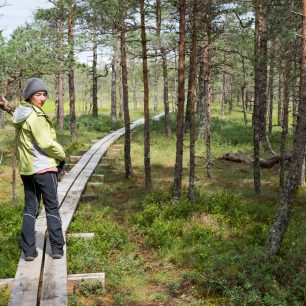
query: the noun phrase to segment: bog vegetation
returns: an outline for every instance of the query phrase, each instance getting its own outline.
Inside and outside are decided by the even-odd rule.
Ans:
[[[18,28],[10,37],[0,36],[1,85],[0,118],[0,221],[0,278],[13,278],[20,253],[18,240],[21,224],[23,193],[17,171],[13,128],[10,122],[10,115],[21,98],[25,79],[34,76],[42,77],[49,86],[49,99],[44,108],[57,127],[58,140],[64,146],[68,156],[82,154],[94,138],[101,138],[111,131],[124,126],[126,132],[120,151],[109,150],[107,154],[116,158],[116,163],[104,171],[105,182],[102,187],[88,188],[85,192],[99,196],[94,201],[81,203],[69,232],[94,232],[95,238],[89,241],[70,238],[67,245],[68,273],[106,272],[106,290],[94,282],[80,283],[70,297],[70,305],[288,305],[304,305],[306,301],[305,252],[305,202],[306,84],[305,43],[306,3],[294,0],[286,1],[257,0],[253,1],[136,1],[59,0],[50,2],[50,9],[38,9],[34,14],[34,21]],[[129,129],[130,122],[141,117],[145,117],[145,125],[132,134]],[[0,291],[0,304],[6,304],[10,292],[5,288]],[[158,122],[148,120],[150,116],[164,111],[164,118]],[[263,168],[263,161],[275,157],[276,165]],[[235,153],[234,158],[225,158],[226,153]],[[88,60],[79,54],[87,50]]]

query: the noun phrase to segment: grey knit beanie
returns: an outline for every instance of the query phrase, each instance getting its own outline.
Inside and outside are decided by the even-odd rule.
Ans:
[[[48,93],[48,90],[43,80],[42,79],[33,77],[27,80],[23,93],[23,94],[25,101],[28,101],[31,96],[37,92],[43,91],[47,93]]]

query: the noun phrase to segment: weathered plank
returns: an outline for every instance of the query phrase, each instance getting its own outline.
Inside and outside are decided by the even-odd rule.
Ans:
[[[64,245],[64,256],[60,259],[53,259],[50,246],[49,237],[47,237],[46,242],[45,265],[49,269],[44,269],[43,280],[44,285],[41,293],[41,297],[40,306],[68,305],[67,284],[67,276],[66,253],[66,248]],[[56,279],[56,281],[48,281],[50,280]]]
[[[106,177],[102,174],[93,174],[91,177],[91,181],[94,182],[104,182],[105,178]]]
[[[26,262],[23,253],[19,261],[16,274],[14,279],[12,291],[8,305],[16,305],[31,306],[36,305],[37,301],[38,292],[40,275],[45,241],[45,227],[36,229],[36,243],[38,254],[38,256],[34,261]]]
[[[71,233],[66,235],[68,239],[71,238],[76,238],[89,239],[93,239],[95,237],[95,233]]]
[[[67,279],[68,281],[68,294],[70,294],[74,292],[74,287],[75,289],[76,284],[82,281],[89,280],[96,280],[100,282],[101,282],[102,288],[105,288],[105,273],[89,273],[87,274],[76,274],[68,275]]]

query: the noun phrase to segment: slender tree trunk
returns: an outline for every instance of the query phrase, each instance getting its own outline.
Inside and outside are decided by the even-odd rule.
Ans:
[[[198,82],[198,88],[197,93],[198,91],[197,98],[196,113],[201,115],[203,112],[203,75],[203,62],[201,58],[201,52],[198,52],[199,60],[200,64],[199,65]]]
[[[172,98],[172,111],[176,113],[177,111],[178,105],[177,107],[178,95],[178,83],[177,76],[178,75],[174,74],[173,85],[174,90],[171,92],[173,93]],[[178,67],[177,56],[176,50],[174,50],[174,70],[177,71],[178,71]]]
[[[210,62],[211,34],[211,28],[209,24],[207,32],[207,36],[208,40],[206,45],[203,48],[202,55],[204,66],[204,95],[203,94],[204,99],[204,103],[205,118],[204,116],[206,122],[205,126],[206,146],[206,161],[207,175],[210,180],[212,176],[211,167],[212,163],[211,150],[211,83]],[[211,0],[208,0],[210,5],[211,5]]]
[[[117,118],[117,101],[116,84],[116,80],[117,72],[116,74],[117,66],[117,60],[114,53],[113,59],[112,62],[112,75],[111,94],[111,118],[112,122],[116,122]]]
[[[58,23],[59,45],[58,53],[59,59],[59,66],[60,70],[58,74],[57,95],[57,112],[56,116],[57,120],[57,126],[60,131],[63,131],[64,127],[64,87],[65,73],[64,60],[65,62],[64,55],[64,2],[65,1],[61,0],[60,4],[62,12]]]
[[[149,91],[148,80],[147,47],[146,29],[145,22],[144,0],[140,0],[140,7],[141,29],[141,39],[142,47],[143,69],[143,74],[144,96],[144,157],[145,179],[145,187],[147,191],[150,191],[152,187],[151,171],[150,156],[150,136],[149,113]]]
[[[268,84],[269,92],[269,130],[269,134],[273,133],[272,132],[273,124],[273,109],[274,91],[274,53],[273,51],[270,63],[269,78]]]
[[[55,73],[54,80],[54,84],[55,100],[55,113],[54,113],[56,120],[56,122],[58,122],[58,118],[59,110],[58,105],[59,89],[58,90],[59,82],[59,73]]]
[[[97,51],[97,44],[96,33],[96,29],[94,26],[93,33],[93,49],[92,47],[93,53],[92,72],[92,97],[92,116],[95,118],[99,117],[98,116],[98,85],[97,66],[97,62],[98,58]]]
[[[230,85],[229,91],[230,91],[229,106],[229,114],[232,114],[233,108],[233,97],[232,90],[232,86]]]
[[[160,52],[161,52],[162,63],[163,77],[163,97],[164,103],[165,121],[165,135],[170,137],[171,133],[170,110],[169,107],[169,90],[168,69],[168,65],[166,51],[161,41],[161,13],[160,0],[156,0],[156,35],[158,40]]]
[[[190,128],[190,111],[191,87],[191,79],[190,81],[191,75],[190,77],[191,71],[191,67],[189,67],[188,87],[187,98],[186,104],[185,119],[184,129],[184,133],[188,133]]]
[[[212,0],[205,0],[206,14],[205,18],[206,22],[206,32],[207,42],[203,45],[201,55],[201,60],[203,63],[203,112],[200,119],[201,119],[199,131],[199,138],[205,139],[206,141],[205,145],[206,149],[206,163],[207,175],[210,180],[212,176],[211,169],[212,162],[211,151],[211,74],[210,70],[211,62],[210,64],[211,58],[210,52],[211,48],[211,41],[212,27],[211,20],[212,16],[211,12]]]
[[[179,200],[181,193],[182,182],[183,162],[183,139],[184,135],[183,130],[184,110],[185,90],[184,86],[185,82],[185,0],[179,0],[179,47],[178,80],[177,121],[176,133],[177,137],[176,146],[176,161],[175,166],[174,185],[173,194],[174,200]]]
[[[241,95],[243,111],[244,117],[244,121],[246,127],[248,122],[247,115],[247,108],[245,94],[245,90],[247,85],[246,81],[246,77],[245,62],[244,58],[242,56],[241,60],[242,60],[243,78],[243,85],[241,87]]]
[[[191,26],[192,30],[192,38],[190,58],[190,75],[189,79],[190,93],[190,164],[189,181],[188,196],[189,200],[193,201],[195,196],[195,183],[194,185],[195,178],[195,135],[196,131],[195,126],[195,111],[196,89],[196,74],[197,40],[197,25],[196,20],[197,4],[197,0],[193,0],[192,14],[191,18],[192,22]]]
[[[124,113],[123,107],[124,109],[123,103],[124,105],[123,96],[123,83],[122,74],[123,74],[122,70],[122,66],[120,66],[120,70],[119,87],[119,118],[122,119],[123,111]]]
[[[154,75],[154,104],[153,102],[154,108],[154,112],[157,112],[158,108],[158,66],[157,53],[157,49],[155,49],[155,58]]]
[[[135,62],[133,59],[131,62],[132,78],[132,86],[133,100],[134,110],[137,110],[138,106],[137,94],[137,90],[135,70]]]
[[[301,169],[301,175],[300,184],[298,185],[303,186],[305,185],[306,177],[305,179],[306,164],[306,160],[304,157]]]
[[[268,9],[267,4],[263,3],[263,0],[255,0],[255,7],[256,18],[255,23],[255,93],[253,115],[253,128],[254,150],[254,186],[255,192],[260,194],[261,189],[260,172],[260,141],[265,138],[266,116],[266,99],[267,77],[267,23]]]
[[[131,152],[130,145],[131,141],[130,124],[129,103],[128,94],[127,60],[126,51],[126,30],[125,25],[123,20],[120,30],[121,54],[121,66],[122,78],[121,76],[122,84],[122,94],[124,119],[125,131],[124,159],[125,161],[125,176],[127,179],[131,177],[132,171],[131,157],[130,150]]]
[[[280,146],[280,156],[281,154],[280,163],[280,178],[279,183],[280,189],[282,189],[284,185],[285,175],[285,164],[286,142],[288,135],[288,123],[289,101],[289,69],[284,69],[284,73],[283,100],[283,113],[282,132]]]
[[[283,101],[282,92],[283,94],[282,87],[282,66],[280,62],[279,69],[279,76],[278,93],[278,125],[281,126],[282,118],[282,111],[283,107],[282,106]]]
[[[73,25],[74,21],[73,20],[73,1],[71,0],[69,1],[68,14],[68,38],[69,52],[68,57],[69,61],[68,80],[69,87],[70,107],[70,134],[72,141],[75,141],[77,137],[76,114],[75,109],[75,98],[74,75],[74,44]]]
[[[223,116],[224,116],[225,112],[226,102],[226,70],[225,66],[226,58],[225,52],[224,55],[224,64],[222,76],[222,93],[221,104],[221,108],[220,115]]]
[[[292,122],[294,132],[297,122],[297,112],[299,99],[297,94],[296,91],[296,82],[297,80],[295,76],[296,75],[298,70],[296,60],[295,60],[293,64],[293,74],[291,86],[292,96]]]
[[[282,243],[290,221],[291,213],[296,197],[296,192],[300,182],[301,176],[301,170],[303,162],[305,159],[306,129],[306,0],[303,0],[302,4],[303,6],[303,16],[304,14],[302,32],[302,65],[300,83],[300,102],[298,110],[298,117],[296,131],[294,137],[294,141],[291,161],[289,171],[286,182],[281,190],[278,206],[275,218],[268,237],[267,246],[268,253],[270,257],[279,255]]]

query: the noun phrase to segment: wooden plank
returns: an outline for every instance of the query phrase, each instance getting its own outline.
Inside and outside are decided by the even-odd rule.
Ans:
[[[88,182],[87,185],[88,188],[95,188],[100,187],[104,185],[103,182]]]
[[[100,282],[101,282],[102,288],[105,288],[105,273],[90,273],[86,274],[76,274],[68,275],[67,279],[68,281],[68,294],[70,294],[74,292],[75,285],[80,282],[82,281],[89,280],[96,280]]]
[[[116,159],[113,157],[104,157],[104,155],[101,159],[102,163],[103,165],[103,163],[110,164],[114,165],[116,163]]]
[[[67,234],[67,238],[76,238],[89,239],[93,239],[95,237],[95,233],[69,233],[71,234]]]
[[[43,261],[43,255],[45,240],[45,226],[36,232],[36,243],[38,254],[34,261],[25,261],[23,253],[20,259],[18,265],[17,270],[13,284],[12,292],[9,301],[8,305],[17,306],[23,305],[24,306],[31,306],[36,305],[37,301],[38,292],[42,261]]]
[[[72,274],[67,276],[68,281],[80,281],[88,279],[96,279],[104,282],[105,280],[105,273],[101,272],[103,273],[94,273],[76,274]]]
[[[41,298],[40,305],[43,306],[68,305],[67,284],[67,276],[66,253],[66,246],[64,246],[64,256],[60,259],[53,259],[50,246],[49,237],[47,237],[46,242],[45,265],[49,269],[44,269],[43,280],[44,286],[41,293]],[[56,279],[56,281],[49,281],[49,279],[53,280]]]
[[[91,177],[92,182],[104,182],[105,178],[106,177],[102,174],[93,174]]]

